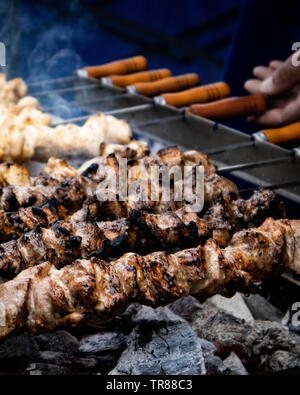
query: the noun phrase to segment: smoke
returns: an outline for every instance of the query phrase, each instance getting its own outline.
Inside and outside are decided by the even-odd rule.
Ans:
[[[28,83],[69,76],[76,70],[84,66],[84,62],[78,52],[82,49],[84,40],[92,24],[90,20],[91,16],[82,12],[82,6],[78,0],[64,2],[56,6],[47,1],[35,2],[24,2],[16,0],[10,1],[0,0],[0,41],[5,43],[7,54],[7,67],[3,67],[1,71],[5,73],[9,79],[17,77],[21,77]],[[44,96],[38,97],[43,107],[55,107],[55,115],[64,118],[68,118],[78,114],[80,109],[68,104],[76,98],[70,95],[58,94],[53,94],[48,97]],[[37,91],[64,88],[66,84],[59,86],[44,85],[31,91],[33,95]]]
[[[73,49],[74,30],[69,27],[61,26],[55,26],[52,28],[42,33],[39,38],[37,43],[29,55],[27,60],[28,66],[28,82],[33,81],[41,81],[49,79],[58,78],[72,75],[73,72],[83,66],[83,62],[81,56]],[[73,97],[69,98],[62,94],[52,94],[50,95],[41,97],[40,102],[45,107],[56,107],[53,111],[55,115],[64,118],[69,118],[79,113],[77,108],[69,105],[69,100],[74,101]],[[62,88],[66,85],[48,86],[50,85],[42,85],[39,89],[39,91],[47,90],[55,88]]]
[[[34,80],[32,81],[68,76],[75,70],[83,66],[83,62],[80,56],[74,49],[74,31],[71,27],[67,27],[58,25],[42,33],[39,38],[37,43],[28,56],[28,80]]]

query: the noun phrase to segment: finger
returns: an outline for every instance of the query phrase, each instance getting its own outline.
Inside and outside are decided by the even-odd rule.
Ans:
[[[271,68],[263,66],[258,66],[254,68],[253,72],[254,76],[255,76],[260,79],[263,80],[267,78],[273,74],[274,72],[275,71]]]
[[[297,99],[290,102],[283,108],[282,113],[282,124],[286,125],[287,124],[300,121],[300,95]]]
[[[251,117],[249,120],[253,123],[264,127],[279,127],[283,125],[282,118],[283,120],[283,110],[281,109],[272,109],[259,116],[255,117]]]
[[[275,60],[274,60],[269,63],[269,67],[274,70],[277,70],[283,63],[283,61]]]
[[[246,81],[244,85],[244,87],[249,93],[254,94],[260,93],[260,87],[262,83],[263,82],[257,79],[251,79],[247,81]]]
[[[288,90],[296,84],[300,82],[300,66],[295,67],[295,60],[300,58],[300,50],[294,54],[278,67],[278,69],[274,72],[272,76],[268,77],[261,85],[261,94],[272,95],[279,94]]]
[[[285,126],[292,123],[300,121],[300,99],[289,103],[286,107],[282,108],[278,108],[272,109],[266,112],[260,116],[251,118],[251,122],[267,127],[278,127]]]

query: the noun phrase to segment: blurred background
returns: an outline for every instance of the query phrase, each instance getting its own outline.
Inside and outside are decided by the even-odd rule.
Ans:
[[[149,69],[165,67],[170,68],[174,75],[189,72],[198,72],[203,83],[225,80],[231,87],[233,95],[245,94],[242,83],[251,76],[252,68],[259,64],[265,64],[272,59],[283,59],[290,55],[292,43],[300,40],[297,18],[299,14],[299,1],[287,0],[260,1],[256,0],[150,0],[108,0],[104,1],[82,0],[63,1],[31,0],[0,0],[0,40],[5,43],[7,52],[7,66],[2,68],[9,78],[20,76],[28,82],[70,75],[74,70],[86,65],[94,65],[142,53],[149,61]],[[253,126],[246,123],[236,124],[231,122],[230,125],[245,131],[253,131]]]

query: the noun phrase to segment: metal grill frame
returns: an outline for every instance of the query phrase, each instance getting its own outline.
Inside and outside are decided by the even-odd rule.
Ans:
[[[101,91],[101,99],[111,98],[111,100],[85,105],[84,98],[90,97],[91,91],[87,92],[82,84],[82,89],[76,92],[75,98],[82,111],[88,114],[96,113],[101,111],[111,113],[115,116],[129,122],[133,130],[138,136],[148,138],[166,145],[175,145],[183,149],[193,149],[205,152],[220,147],[226,147],[237,144],[251,144],[252,138],[248,135],[226,126],[191,114],[184,114],[177,108],[160,104],[138,94],[128,94],[127,90],[107,85],[102,85],[96,80],[88,78],[89,83],[98,83]],[[266,186],[277,184],[293,182],[300,179],[300,158],[294,158],[294,160],[235,172],[231,174],[258,186]],[[255,145],[234,150],[229,150],[213,156],[213,158],[218,166],[229,166],[247,162],[261,161],[285,156],[291,156],[291,151],[264,141],[255,141]],[[300,205],[300,185],[277,190],[278,194]],[[149,104],[149,108],[137,111],[118,112],[119,108]],[[161,122],[151,125],[152,119],[157,119]],[[149,121],[149,125],[144,123]]]

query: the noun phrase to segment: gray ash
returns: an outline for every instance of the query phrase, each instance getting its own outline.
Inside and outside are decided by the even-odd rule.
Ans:
[[[277,308],[261,295],[246,297],[237,294],[232,300],[216,296],[201,304],[193,297],[183,298],[165,307],[154,309],[136,304],[130,306],[124,314],[110,321],[104,326],[95,319],[89,321],[89,325],[77,330],[72,333],[62,330],[52,333],[35,336],[25,333],[10,337],[0,344],[0,374],[35,375],[94,375],[98,374],[139,375],[157,374],[229,375],[300,374],[300,338],[298,329],[291,326],[291,320],[286,320],[286,314]]]

